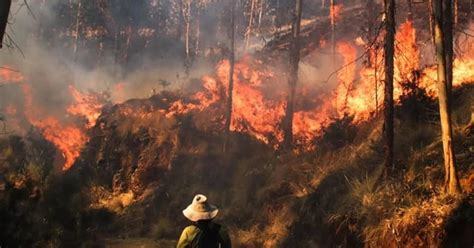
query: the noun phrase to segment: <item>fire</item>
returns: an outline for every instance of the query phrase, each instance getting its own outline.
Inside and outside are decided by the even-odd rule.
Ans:
[[[53,117],[49,117],[39,120],[30,120],[34,126],[40,129],[45,138],[56,146],[59,151],[61,151],[63,157],[65,161],[62,169],[65,171],[70,169],[80,154],[80,152],[84,145],[88,140],[88,138],[81,129],[75,125],[67,125],[61,124],[59,120]]]
[[[103,104],[101,103],[96,94],[83,94],[77,90],[74,86],[70,85],[69,88],[71,95],[76,102],[67,108],[67,112],[74,115],[86,118],[87,122],[86,126],[89,128],[95,126],[97,120],[100,115]]]
[[[379,108],[383,100],[383,83],[384,79],[383,56],[383,51],[376,51],[373,49],[369,51],[373,65],[364,66],[359,72],[359,80],[354,83],[348,98],[346,112],[354,116],[354,122],[366,120],[371,117],[374,112]],[[400,25],[395,37],[396,41],[394,64],[394,97],[396,101],[403,93],[403,84],[407,82],[411,82],[415,79],[413,72],[419,70],[419,65],[420,55],[416,43],[416,31],[411,21],[406,21]],[[347,49],[340,51],[341,54],[348,54]],[[345,64],[349,63],[348,59],[345,59]],[[354,53],[351,58],[355,58]],[[352,46],[347,44],[345,46]]]
[[[247,133],[267,144],[281,142],[283,138],[283,134],[281,130],[277,128],[284,114],[284,102],[280,101],[272,101],[265,98],[262,93],[263,80],[272,76],[270,72],[265,70],[259,71],[250,67],[250,63],[258,63],[258,61],[252,61],[248,56],[241,61],[235,64],[234,71],[233,110],[230,130]],[[226,99],[229,77],[230,63],[227,59],[217,64],[216,71],[216,78],[205,76],[202,78],[204,90],[196,93],[192,98],[196,103],[192,103],[186,104],[181,101],[175,102],[170,109],[168,116],[178,114],[183,114],[192,111],[203,111],[220,102],[223,107]]]
[[[339,42],[336,47],[338,52],[342,57],[343,68],[337,73],[337,83],[331,94],[321,93],[313,98],[309,108],[304,104],[297,103],[294,115],[293,130],[296,143],[308,150],[314,149],[312,141],[320,135],[323,128],[338,118],[348,115],[353,116],[355,123],[368,120],[382,104],[384,75],[383,68],[383,51],[368,51],[372,58],[372,65],[361,65],[355,61],[358,55],[358,46],[361,46],[357,42]],[[273,99],[268,98],[264,89],[270,88],[273,81],[273,73],[264,69],[257,70],[259,62],[246,57],[235,64],[234,75],[233,108],[231,127],[233,131],[246,133],[263,142],[277,147],[283,140],[281,125],[284,115],[284,108],[286,103],[285,94]],[[416,30],[411,22],[407,21],[400,25],[396,36],[395,61],[395,86],[394,92],[396,103],[404,91],[403,85],[408,82],[419,82],[419,86],[425,89],[432,97],[436,97],[435,90],[436,71],[431,67],[420,70],[420,54],[416,41]],[[194,102],[187,104],[181,101],[176,102],[168,114],[185,113],[192,111],[206,111],[210,108],[223,108],[225,102],[230,66],[229,62],[225,60],[217,65],[215,77],[203,76],[203,90],[196,93],[192,98]],[[454,61],[454,84],[458,86],[461,82],[474,81],[474,63],[470,52]]]
[[[81,128],[74,124],[68,124],[70,125],[63,124],[56,118],[52,116],[48,116],[44,118],[38,118],[37,116],[39,109],[33,105],[33,99],[30,85],[24,84],[23,83],[22,88],[24,96],[24,112],[26,117],[31,124],[37,128],[40,129],[45,139],[54,144],[61,153],[64,160],[63,170],[69,170],[77,158],[80,154],[81,149],[88,140],[88,138]]]
[[[23,81],[24,79],[23,75],[12,67],[8,66],[4,66],[0,67],[0,84],[15,83],[17,83]]]
[[[116,103],[121,103],[125,101],[125,84],[124,82],[120,82],[116,84],[115,83],[113,95],[114,101]]]
[[[259,71],[254,69],[249,66],[249,58],[247,57],[242,62],[236,64],[234,73],[233,110],[231,125],[231,130],[242,132],[246,132],[267,144],[274,140],[281,142],[283,137],[281,130],[274,128],[279,125],[284,113],[284,104],[281,102],[277,102],[265,99],[262,93],[263,80],[272,76],[270,72],[265,70]],[[219,67],[217,71],[217,75],[221,82],[228,82],[230,65],[229,61],[224,61]]]
[[[24,113],[29,122],[41,131],[45,139],[51,142],[61,152],[64,162],[62,170],[69,170],[79,156],[82,149],[89,139],[85,132],[87,128],[90,128],[94,126],[99,116],[102,105],[96,95],[88,95],[80,93],[77,89],[72,86],[69,87],[71,95],[76,102],[68,107],[66,111],[73,115],[86,118],[87,122],[84,126],[75,123],[71,123],[65,120],[61,120],[56,117],[48,115],[44,116],[43,112],[38,106],[34,105],[32,91],[30,85],[26,84],[22,84],[22,88],[24,97]]]
[[[371,55],[371,64],[358,63],[356,59],[360,54],[360,47],[366,44],[356,40],[352,42],[338,42],[336,48],[343,66],[336,74],[336,82],[328,92],[319,92],[317,87],[298,90],[293,123],[294,142],[305,150],[314,150],[314,139],[321,135],[323,129],[336,119],[348,115],[352,116],[355,123],[367,120],[382,106],[384,74],[383,69],[383,51],[373,49],[367,52]],[[287,88],[278,86],[279,81],[273,72],[263,66],[262,62],[247,56],[236,62],[233,77],[234,82],[231,131],[245,133],[273,147],[278,147],[283,141],[282,121],[285,115],[286,97]],[[38,106],[34,105],[30,85],[21,83],[24,95],[24,113],[31,124],[41,130],[45,138],[55,145],[64,158],[63,170],[71,168],[89,138],[86,134],[87,130],[95,125],[100,115],[104,99],[98,94],[84,94],[72,86],[68,87],[74,103],[65,109],[65,113],[86,119],[86,123],[82,124],[74,120],[46,115]],[[224,60],[217,64],[215,75],[202,76],[202,89],[187,97],[183,97],[176,101],[164,100],[170,104],[159,110],[168,117],[195,112],[209,113],[208,121],[223,127],[224,121],[225,104],[227,100],[230,64],[228,60]],[[407,21],[400,25],[396,36],[395,61],[395,101],[404,93],[403,85],[408,82],[417,82],[419,87],[425,89],[432,98],[436,97],[436,67],[420,68],[420,54],[416,41],[416,30],[411,22]],[[474,49],[471,47],[454,61],[454,86],[474,81]],[[3,67],[0,71],[0,79],[10,82],[24,82],[24,76],[8,67]],[[149,110],[137,111],[125,106],[121,109],[123,116],[148,117]],[[117,83],[113,94],[114,102],[124,102],[124,83]],[[16,107],[8,106],[5,110],[7,114],[16,115]],[[335,17],[341,10],[342,6],[336,5],[333,10]],[[325,41],[321,39],[320,44],[324,47]]]
[[[417,46],[416,39],[416,31],[411,21],[406,21],[405,23],[401,24],[396,35],[395,59],[394,64],[395,62],[394,80],[398,83],[394,88],[394,96],[397,100],[403,92],[402,85],[407,82],[412,82],[415,80],[413,72],[419,70],[420,62],[420,54]]]
[[[343,9],[343,5],[341,4],[334,4],[330,9],[330,11],[329,16],[331,21],[331,25],[334,25],[337,21],[338,20]]]
[[[351,109],[351,106],[354,106],[352,102],[347,102],[353,98],[352,94],[352,85],[354,81],[356,73],[356,69],[357,65],[354,61],[355,61],[357,55],[357,51],[355,47],[348,43],[344,42],[337,43],[337,52],[343,56],[343,65],[346,65],[337,73],[337,77],[339,84],[335,92],[335,106],[337,113],[341,116],[349,111],[353,112],[349,114],[355,114],[355,110]]]

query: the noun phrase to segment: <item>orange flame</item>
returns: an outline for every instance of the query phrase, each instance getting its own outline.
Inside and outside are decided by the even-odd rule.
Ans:
[[[33,125],[42,130],[42,132],[45,138],[56,146],[61,153],[65,161],[62,169],[65,171],[70,169],[80,154],[81,149],[88,140],[88,138],[80,128],[74,125],[65,126],[59,122],[59,120],[53,117],[48,117],[41,120],[31,120]]]
[[[369,51],[372,61],[372,65],[362,65],[355,62],[358,52],[358,45],[350,42],[337,42],[337,51],[342,58],[341,64],[346,65],[336,74],[337,83],[330,93],[319,92],[315,89],[307,88],[302,91],[307,95],[304,101],[296,100],[293,124],[293,131],[296,143],[308,150],[314,149],[313,140],[321,134],[322,129],[336,118],[349,114],[353,116],[356,123],[369,119],[380,105],[383,94],[383,52],[373,50]],[[249,57],[245,57],[235,64],[233,79],[234,83],[231,130],[248,134],[264,143],[277,147],[284,140],[281,125],[285,113],[286,99],[286,87],[280,93],[276,85],[277,79],[270,70],[262,68],[262,62]],[[85,131],[95,125],[102,109],[101,101],[97,96],[84,94],[71,86],[69,90],[75,102],[66,109],[69,114],[86,118],[87,122],[85,126],[77,124],[66,124],[50,115],[39,119],[39,107],[34,108],[30,85],[22,84],[25,97],[25,115],[32,124],[40,129],[47,140],[51,141],[63,155],[65,161],[63,170],[69,169],[80,154],[82,148],[88,140]],[[420,70],[420,55],[416,41],[416,31],[412,23],[407,21],[400,26],[396,36],[395,61],[395,101],[403,94],[403,84],[416,80],[421,88],[425,89],[432,98],[436,97],[436,67],[430,67]],[[194,94],[188,99],[183,99],[170,103],[170,107],[162,110],[168,117],[193,112],[210,112],[217,114],[208,121],[223,125],[223,115],[228,86],[230,65],[229,61],[225,60],[217,64],[215,76],[203,76],[202,81],[202,89]],[[454,61],[454,86],[474,81],[474,46],[471,46]],[[0,78],[12,82],[20,82],[24,80],[21,74],[3,69],[0,73]],[[138,111],[124,107],[121,114],[141,117],[145,117],[149,114],[146,110]],[[120,102],[124,100],[122,83],[116,85],[115,100]],[[269,94],[268,89],[275,91]],[[412,72],[419,71],[417,75]]]
[[[38,114],[41,112],[39,108],[33,105],[33,99],[30,85],[24,84],[23,83],[22,88],[24,96],[24,108],[25,115],[31,124],[41,130],[42,133],[46,140],[47,140],[54,144],[61,153],[64,160],[63,170],[69,170],[79,156],[82,148],[89,140],[88,136],[85,134],[84,129],[94,126],[99,115],[102,106],[96,98],[90,95],[86,95],[81,93],[71,85],[70,90],[72,96],[76,102],[66,109],[69,113],[86,118],[87,122],[85,127],[78,126],[77,124],[70,124],[62,123],[56,118],[52,116],[48,116],[43,118],[38,118]]]
[[[87,122],[86,126],[89,128],[95,126],[97,120],[100,115],[103,104],[96,98],[98,97],[90,93],[89,95],[83,94],[77,90],[74,86],[70,85],[69,88],[71,94],[75,101],[75,103],[68,107],[67,112],[74,115],[86,118]]]
[[[15,83],[17,83],[23,81],[24,79],[23,75],[12,67],[8,66],[4,66],[0,67],[0,84]]]
[[[338,53],[344,57],[343,63],[344,67],[337,74],[339,84],[335,91],[335,107],[338,114],[342,116],[350,109],[347,105],[353,106],[353,102],[347,102],[352,99],[351,95],[352,85],[354,81],[356,73],[356,66],[355,60],[357,55],[357,51],[355,47],[348,43],[344,42],[339,42],[336,48]],[[355,114],[354,112],[349,114]]]
[[[343,5],[341,4],[336,4],[330,7],[332,8],[328,9],[330,10],[329,17],[331,21],[331,25],[334,25],[337,21],[338,20],[343,9]]]
[[[120,83],[115,84],[114,89],[115,89],[113,93],[114,101],[116,103],[121,103],[125,101],[125,83],[123,82],[118,82]]]
[[[337,73],[338,84],[331,94],[323,94],[312,101],[318,105],[309,109],[304,106],[297,105],[294,116],[293,131],[296,143],[312,150],[312,141],[321,134],[321,130],[335,118],[348,114],[353,116],[356,123],[370,118],[382,101],[383,95],[383,52],[369,51],[374,61],[372,66],[363,66],[358,70],[358,66],[355,61],[357,54],[356,44],[340,41],[337,45],[337,51],[343,58],[344,68]],[[265,143],[277,146],[283,139],[281,124],[284,114],[285,99],[284,95],[277,99],[269,99],[265,96],[263,88],[270,83],[273,76],[268,70],[257,70],[251,63],[260,63],[247,57],[235,64],[234,79],[232,130],[249,134]],[[396,38],[395,61],[395,90],[394,94],[396,101],[403,93],[403,84],[415,80],[414,72],[420,69],[420,55],[416,43],[416,31],[412,23],[407,21],[400,26]],[[213,106],[220,107],[224,105],[230,66],[229,61],[223,61],[217,65],[216,74],[216,79],[208,76],[203,77],[203,90],[193,96],[197,103],[185,104],[181,101],[174,104],[169,114],[193,111],[204,111]],[[455,85],[474,79],[474,61],[468,54],[456,60],[454,73]],[[429,92],[435,85],[436,73],[433,68],[427,68],[421,74],[426,75],[419,79],[419,87],[423,87]]]

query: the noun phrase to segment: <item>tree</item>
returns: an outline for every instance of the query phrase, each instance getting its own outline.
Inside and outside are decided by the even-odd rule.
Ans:
[[[442,7],[444,11],[443,22],[444,43],[446,56],[446,79],[448,94],[450,95],[452,87],[453,73],[453,59],[454,55],[453,46],[453,15],[452,17],[453,8],[452,4],[453,4],[452,0],[445,0]]]
[[[186,58],[189,59],[190,53],[190,32],[191,12],[191,0],[185,0],[181,2],[181,8],[183,20],[185,24],[185,48]]]
[[[5,33],[6,27],[8,21],[9,13],[11,5],[11,0],[2,0],[0,3],[0,48],[2,48],[3,44],[3,38]]]
[[[285,113],[284,126],[284,148],[287,149],[291,147],[293,142],[293,121],[296,87],[298,79],[298,69],[300,57],[300,49],[299,40],[301,23],[302,7],[302,0],[295,0],[295,6],[293,15],[292,28],[292,41],[290,51],[289,92],[287,98],[287,104]]]
[[[452,2],[449,0],[432,0],[433,5],[432,7],[433,15],[434,39],[436,51],[437,71],[438,81],[437,79],[438,97],[440,114],[441,130],[443,147],[443,151],[445,174],[445,189],[449,195],[459,195],[461,191],[457,174],[452,135],[452,129],[450,107],[450,94],[451,92],[448,83],[449,78],[448,73],[453,73],[447,70],[446,39],[444,32],[447,29],[443,20],[443,18],[451,18],[451,13],[445,13],[452,10],[451,8],[445,9],[445,12],[443,16],[443,1],[447,1]],[[452,42],[452,35],[450,42]]]
[[[394,63],[394,49],[395,27],[395,4],[394,0],[384,0],[385,14],[385,55],[384,64],[385,70],[384,109],[384,134],[385,142],[384,146],[385,156],[385,175],[387,175],[388,170],[393,167],[393,160],[394,154],[393,150],[394,142],[394,112],[393,89]]]
[[[336,36],[335,32],[336,26],[336,7],[334,1],[335,0],[331,0],[330,3],[330,13],[331,31],[331,50],[333,63],[333,67],[335,65],[336,55]]]
[[[81,18],[82,2],[83,1],[79,0],[77,4],[76,20],[75,27],[75,31],[73,47],[73,55],[75,60],[77,57],[78,45],[80,32],[81,32],[80,28],[81,24]]]
[[[407,7],[408,11],[407,16],[408,21],[412,22],[413,20],[412,2],[412,0],[407,0]]]
[[[223,149],[224,153],[226,150],[228,141],[228,137],[230,133],[230,129],[232,117],[232,113],[233,109],[232,110],[233,98],[233,78],[234,74],[235,56],[235,2],[230,0],[231,8],[230,6],[231,11],[230,32],[230,43],[231,41],[230,48],[229,61],[230,65],[229,74],[229,79],[227,95],[226,107],[225,132],[226,132],[225,137]]]
[[[247,28],[245,36],[245,51],[247,52],[249,47],[252,30],[253,21],[254,17],[254,11],[256,3],[256,0],[250,0],[250,4],[249,19]]]

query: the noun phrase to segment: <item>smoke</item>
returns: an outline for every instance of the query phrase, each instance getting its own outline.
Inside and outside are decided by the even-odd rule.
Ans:
[[[158,1],[154,0],[94,1],[74,0],[68,1],[45,0],[32,2],[26,7],[22,1],[15,1],[12,8],[12,16],[8,31],[18,48],[0,50],[0,65],[7,65],[16,69],[26,78],[25,82],[31,87],[35,105],[41,106],[45,113],[38,114],[53,115],[59,118],[66,117],[65,109],[74,101],[69,90],[70,84],[83,92],[107,92],[113,102],[119,102],[131,98],[144,98],[161,90],[192,89],[190,82],[199,81],[204,74],[213,74],[219,61],[227,57],[229,50],[230,1],[192,1],[190,13],[190,46],[191,54],[186,59],[184,39],[185,26],[182,17],[183,13],[178,1],[168,0]],[[299,88],[313,92],[326,93],[334,89],[338,80],[333,76],[328,81],[328,76],[342,65],[342,60],[339,55],[334,59],[328,48],[315,51],[300,62],[299,81]],[[278,56],[277,60],[266,66],[274,72],[273,83],[264,86],[267,99],[283,99],[287,89],[287,76],[288,62],[286,56]],[[238,57],[244,57],[244,35],[247,27],[248,17],[244,12],[250,8],[240,0],[236,12],[236,44]],[[0,108],[4,108],[11,102],[22,105],[23,95],[17,84],[0,88]],[[255,20],[261,18],[264,27],[269,23],[283,21],[272,19],[271,15],[276,13],[270,2],[262,16],[255,15]],[[252,44],[261,39],[253,35]],[[273,34],[271,29],[263,34]],[[260,46],[251,46],[251,50]],[[194,54],[197,47],[199,52]]]
[[[178,26],[179,12],[173,11],[177,7],[175,1],[160,1],[160,7],[157,1],[140,1],[140,4],[110,1],[105,14],[100,11],[101,6],[77,0],[67,2],[56,0],[43,1],[31,2],[27,5],[22,1],[14,1],[11,11],[11,20],[7,30],[10,39],[10,48],[0,50],[0,66],[7,66],[19,71],[25,78],[25,83],[31,87],[35,105],[39,106],[46,112],[61,118],[65,115],[64,110],[73,101],[68,87],[72,85],[81,91],[108,92],[115,102],[131,98],[143,98],[158,90],[186,87],[186,83],[194,78],[199,79],[202,75],[212,73],[216,62],[204,56],[185,58],[183,40],[175,34],[182,31],[171,29]],[[216,6],[200,14],[200,45],[193,38],[191,46],[212,47],[219,39],[219,45],[225,47],[227,41],[225,32],[216,30],[217,11],[212,11],[223,6]],[[19,85],[10,85],[0,88],[0,108],[4,108],[11,103],[22,107],[23,95]],[[79,25],[79,39],[75,43],[75,26]],[[163,22],[167,27],[156,27],[154,21],[159,22],[161,17]],[[75,15],[79,10],[81,18],[77,25]],[[120,94],[116,92],[118,84],[122,90]],[[83,4],[82,9],[78,9],[79,3]],[[156,8],[148,10],[154,3]],[[225,54],[222,50],[217,49],[218,53]],[[127,16],[120,20],[120,15]],[[202,53],[209,52],[202,48]],[[216,35],[222,36],[217,40]]]

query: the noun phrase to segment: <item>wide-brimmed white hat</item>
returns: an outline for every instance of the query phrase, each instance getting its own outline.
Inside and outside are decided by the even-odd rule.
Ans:
[[[184,216],[188,219],[192,221],[206,220],[215,218],[218,212],[218,210],[216,206],[212,205],[207,202],[207,198],[206,196],[201,194],[197,194],[194,198],[192,202],[187,208],[182,211]]]

